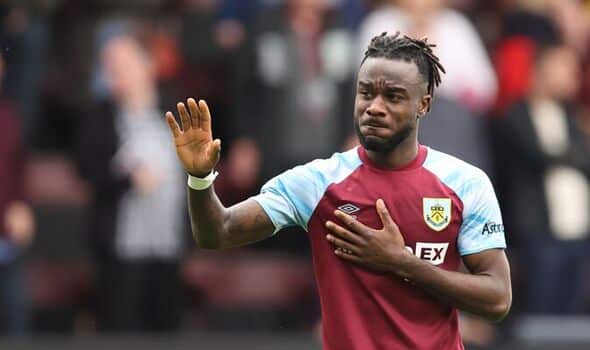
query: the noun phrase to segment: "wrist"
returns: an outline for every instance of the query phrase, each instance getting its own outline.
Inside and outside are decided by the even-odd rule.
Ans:
[[[189,174],[188,175],[188,180],[187,184],[189,188],[199,191],[200,190],[204,190],[210,187],[213,183],[219,173],[213,170],[211,172],[203,177],[199,177]]]
[[[203,173],[199,172],[191,173],[192,172],[187,172],[188,175],[197,178],[204,178],[208,176],[209,175],[214,172],[214,169],[208,171]]]
[[[411,253],[407,249],[403,249],[395,258],[395,262],[392,266],[391,273],[394,275],[407,281],[411,280],[412,275],[411,273],[413,264],[415,263],[418,258]]]

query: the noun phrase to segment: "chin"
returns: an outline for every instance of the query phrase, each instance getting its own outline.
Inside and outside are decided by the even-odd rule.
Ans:
[[[375,152],[384,153],[392,151],[397,145],[392,147],[391,143],[373,136],[363,137],[359,138],[360,143],[366,150]]]
[[[358,123],[355,123],[355,131],[360,143],[366,150],[382,153],[387,153],[391,152],[411,134],[414,129],[411,125],[408,125],[392,135],[388,137],[381,137],[372,132],[367,134],[362,131]]]

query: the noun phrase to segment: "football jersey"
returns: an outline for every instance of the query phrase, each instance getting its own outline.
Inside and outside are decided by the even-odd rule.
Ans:
[[[506,247],[500,210],[491,182],[483,171],[454,157],[421,145],[417,157],[405,166],[394,169],[381,168],[369,159],[362,146],[343,153],[336,153],[330,159],[316,160],[289,170],[272,179],[263,186],[259,195],[253,197],[263,208],[275,226],[275,232],[287,226],[299,226],[307,231],[310,239],[315,273],[321,305],[323,347],[327,350],[444,349],[463,349],[458,326],[458,316],[456,308],[435,298],[423,290],[395,276],[376,273],[354,265],[336,256],[333,245],[326,240],[325,221],[339,222],[333,213],[336,208],[355,217],[365,225],[378,229],[383,228],[375,207],[376,199],[383,199],[393,219],[397,223],[405,241],[406,248],[418,257],[446,270],[459,270],[462,256],[490,249]]]

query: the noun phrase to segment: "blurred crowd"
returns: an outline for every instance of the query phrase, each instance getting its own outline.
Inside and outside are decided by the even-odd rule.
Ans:
[[[191,240],[183,184],[186,180],[175,155],[163,115],[189,96],[207,100],[212,111],[214,135],[223,140],[222,159],[215,188],[226,206],[255,194],[266,179],[290,167],[356,145],[352,125],[355,73],[370,38],[384,32],[428,37],[446,70],[429,116],[420,124],[420,143],[455,155],[484,169],[493,178],[503,211],[513,273],[515,299],[512,318],[525,314],[573,315],[590,313],[590,3],[582,0],[128,0],[19,0],[0,3],[0,328],[5,334],[18,335],[50,331],[73,333],[118,331],[167,332],[183,329],[311,329],[320,319],[305,233],[294,229],[252,246],[221,252],[197,251]],[[494,341],[494,328],[465,314],[465,339],[482,344]]]

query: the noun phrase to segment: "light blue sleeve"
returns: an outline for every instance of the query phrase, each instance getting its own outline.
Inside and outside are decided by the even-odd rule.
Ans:
[[[467,255],[481,252],[485,250],[497,248],[506,249],[504,229],[500,208],[491,182],[485,173],[481,172],[477,177],[468,181],[465,185],[467,188],[462,191],[464,194],[462,200],[464,205],[463,212],[463,222],[459,233],[457,245],[460,255]]]
[[[293,226],[299,226],[306,230],[309,219],[330,184],[340,182],[354,171],[361,163],[355,149],[344,153],[336,153],[330,159],[315,160],[306,164],[291,169],[269,180],[262,188],[260,193],[252,198],[260,204],[273,223],[275,228],[274,234],[283,228]]]

